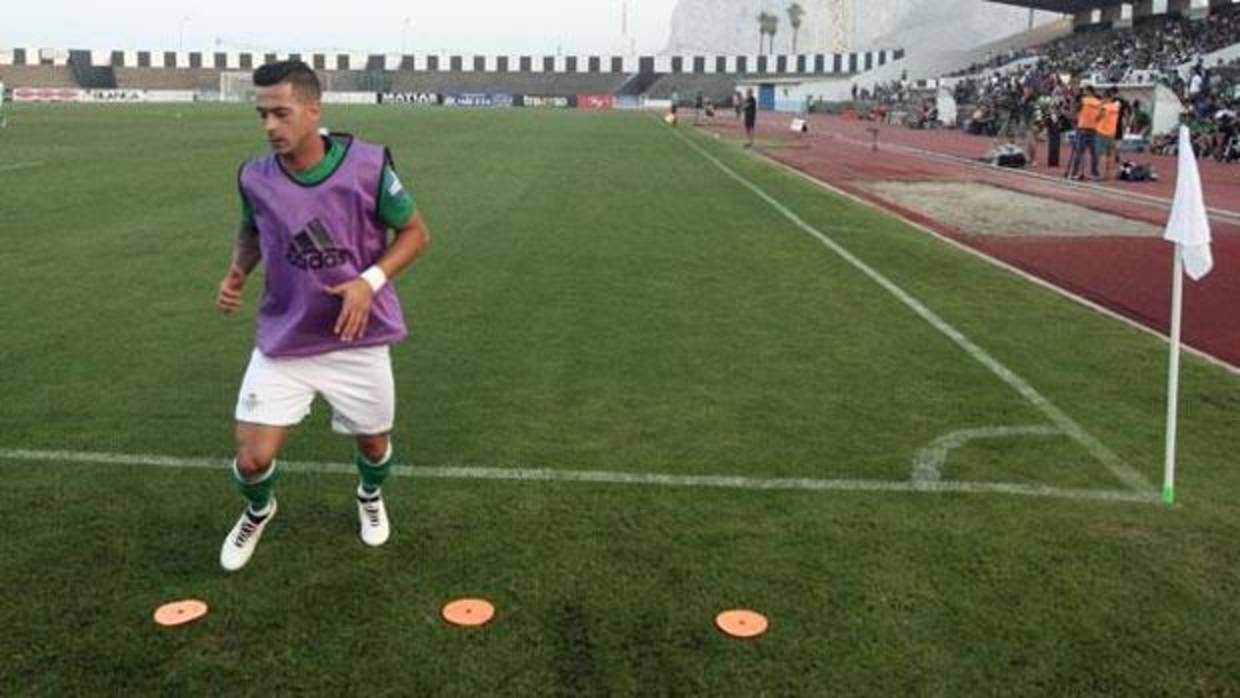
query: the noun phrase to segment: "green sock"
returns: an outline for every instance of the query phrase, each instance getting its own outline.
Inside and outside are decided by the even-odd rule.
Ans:
[[[356,465],[361,479],[362,489],[369,494],[378,491],[389,474],[392,457],[392,446],[389,440],[385,455],[379,463],[372,462],[359,451],[356,457]]]
[[[266,510],[271,500],[275,484],[278,479],[278,472],[277,463],[273,462],[270,468],[256,479],[247,479],[240,473],[234,460],[232,472],[234,483],[241,495],[249,502],[250,510],[255,513],[260,513]]]

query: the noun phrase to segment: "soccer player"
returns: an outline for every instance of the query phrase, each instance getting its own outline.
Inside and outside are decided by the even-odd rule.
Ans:
[[[746,96],[743,105],[744,125],[746,133],[746,148],[752,148],[754,140],[754,131],[756,124],[757,108],[757,102],[754,96],[752,88],[746,90]]]
[[[391,467],[395,394],[388,346],[407,337],[403,313],[390,280],[411,264],[428,245],[429,233],[410,193],[402,187],[387,149],[343,134],[324,135],[320,130],[322,90],[314,72],[300,60],[268,64],[254,71],[258,114],[272,153],[243,163],[238,176],[243,214],[230,268],[220,284],[216,302],[222,313],[233,314],[241,307],[246,278],[262,260],[265,268],[265,284],[257,322],[257,341],[242,383],[236,409],[234,482],[248,505],[221,547],[220,564],[231,572],[244,567],[278,508],[272,492],[278,476],[277,457],[292,428],[308,414],[316,392],[324,397],[333,410],[332,430],[356,438],[359,481],[357,496],[361,540],[369,546],[383,545],[390,530],[380,488]]]

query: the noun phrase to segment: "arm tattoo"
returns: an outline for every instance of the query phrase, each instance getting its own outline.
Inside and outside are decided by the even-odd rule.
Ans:
[[[233,263],[247,274],[253,270],[261,259],[261,248],[259,243],[258,232],[254,227],[243,223],[239,229],[235,245]]]

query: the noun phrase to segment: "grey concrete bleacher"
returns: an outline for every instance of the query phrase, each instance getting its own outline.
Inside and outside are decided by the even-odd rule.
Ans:
[[[400,71],[391,75],[391,90],[397,92],[465,93],[472,92],[504,92],[514,94],[548,96],[568,96],[580,94],[615,94],[630,76],[619,73],[546,73],[450,72],[424,72]]]
[[[134,68],[116,67],[115,71],[117,87],[121,89],[176,90],[220,90],[220,70],[204,68]]]
[[[1018,52],[1039,47],[1070,36],[1073,32],[1072,17],[1067,17],[1042,24],[1028,30],[975,48],[968,51],[969,58],[975,63],[983,63],[988,61],[994,56],[1002,56],[1007,53]],[[965,68],[972,66],[961,66]]]
[[[978,65],[990,61],[993,57],[1013,54],[1012,59],[1000,68],[1000,72],[1013,69],[1030,60],[1021,56],[1021,52],[1072,35],[1072,20],[1068,18],[1052,21],[988,44],[965,50],[944,50],[931,47],[915,47],[910,49],[903,58],[851,78],[861,88],[871,89],[876,85],[906,78],[914,82],[937,79],[946,76],[974,72]]]
[[[84,88],[93,89],[112,89],[117,87],[114,69],[111,65],[93,65],[91,52],[83,50],[70,50],[69,66],[76,82]]]
[[[736,88],[737,82],[740,76],[721,74],[696,75],[690,74],[661,75],[648,89],[646,96],[653,99],[670,99],[674,91],[678,95],[682,104],[691,104],[699,91],[717,104],[728,104]]]
[[[653,84],[660,78],[659,74],[643,72],[639,72],[628,76],[619,89],[617,89],[616,94],[622,96],[638,96],[645,95]]]
[[[631,77],[621,73],[511,73],[454,71],[430,72],[399,71],[384,73],[379,81],[377,71],[329,71],[319,71],[324,90],[340,92],[366,92],[381,91],[454,93],[471,92],[498,92],[550,96],[569,96],[579,94],[614,94]],[[116,89],[125,89],[214,91],[219,89],[221,70],[209,68],[109,67],[109,77],[114,76]],[[69,66],[15,65],[0,67],[0,80],[11,86],[28,87],[82,87]]]
[[[473,92],[506,92],[514,94],[557,95],[567,96],[584,93],[612,94],[629,78],[623,74],[508,73],[483,72],[426,72],[400,71],[381,74],[373,70],[350,71],[319,71],[323,90],[337,92],[425,92],[448,93]],[[118,87],[130,89],[199,90],[218,90],[221,70],[197,68],[115,68]]]
[[[333,71],[318,71],[321,85],[325,91],[340,92],[356,92],[377,91],[371,80],[371,76],[365,71],[353,71],[335,70]]]
[[[0,81],[10,88],[17,87],[64,88],[75,88],[79,87],[70,68],[66,66],[34,65],[0,65]]]

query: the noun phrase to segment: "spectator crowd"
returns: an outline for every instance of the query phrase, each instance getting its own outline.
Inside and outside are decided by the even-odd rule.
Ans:
[[[969,132],[1022,143],[1028,160],[1035,161],[1039,143],[1047,143],[1048,165],[1057,166],[1061,136],[1070,135],[1066,176],[1105,178],[1118,175],[1124,151],[1137,150],[1173,155],[1179,143],[1173,134],[1152,134],[1151,105],[1122,99],[1116,90],[1101,89],[1101,85],[1161,82],[1173,91],[1184,105],[1181,121],[1190,127],[1197,156],[1240,162],[1240,141],[1236,125],[1240,102],[1240,64],[1206,66],[1200,56],[1240,42],[1240,4],[1216,8],[1207,19],[1197,20],[1165,15],[1147,18],[1130,29],[1087,30],[1033,49],[1012,50],[963,72],[971,74],[954,81],[952,92],[959,109],[959,127]],[[936,119],[935,100],[911,86],[905,78],[854,92],[854,100],[875,102],[880,116],[897,111],[906,113],[905,124],[925,128]],[[1037,57],[1017,65],[1013,61]]]
[[[1203,20],[1191,20],[1181,16],[1157,15],[1140,19],[1131,29],[1104,29],[1080,32],[1038,47],[1008,50],[958,72],[954,76],[975,74],[999,68],[1022,58],[1038,57],[1044,59],[1052,71],[1076,75],[1094,75],[1105,82],[1123,82],[1134,72],[1149,73],[1169,79],[1178,76],[1177,69],[1200,56],[1228,46],[1240,41],[1240,5],[1224,5],[1213,9],[1211,14]]]

